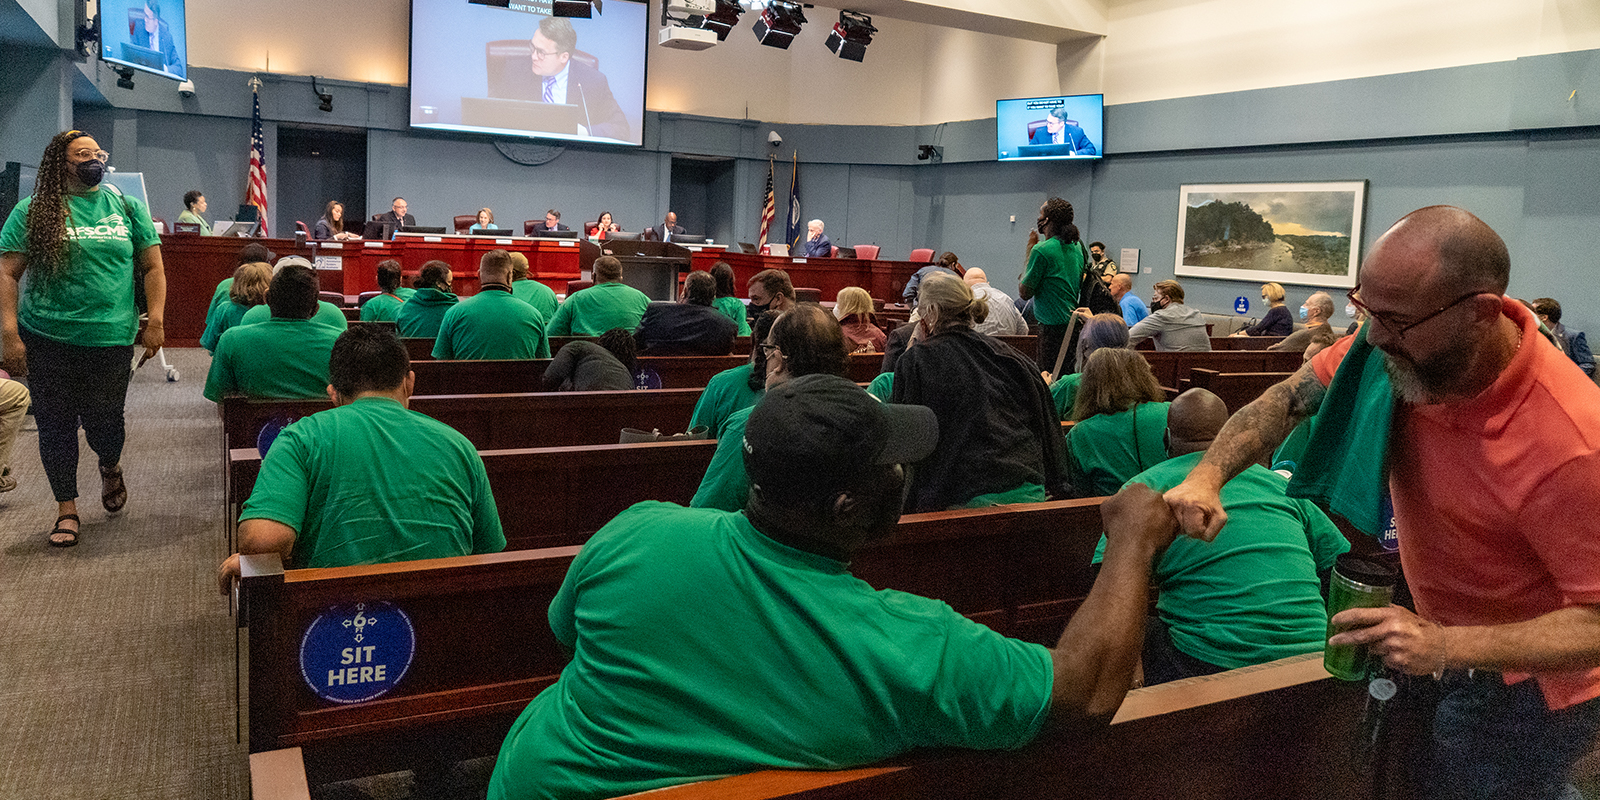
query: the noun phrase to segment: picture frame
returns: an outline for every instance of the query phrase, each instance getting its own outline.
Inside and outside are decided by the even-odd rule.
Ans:
[[[1265,283],[1269,282],[1324,287],[1353,288],[1356,283],[1366,206],[1367,180],[1350,181],[1216,184],[1187,184],[1180,187],[1175,263],[1175,275]]]

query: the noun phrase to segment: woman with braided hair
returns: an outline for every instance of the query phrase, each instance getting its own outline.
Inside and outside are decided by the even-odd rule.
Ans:
[[[120,463],[125,436],[124,407],[139,316],[135,295],[135,274],[142,275],[148,315],[140,364],[154,356],[163,344],[165,284],[159,240],[145,204],[101,183],[109,156],[90,135],[74,129],[53,137],[41,157],[35,193],[17,205],[0,231],[0,348],[7,371],[30,376],[42,463],[60,510],[49,543],[64,548],[78,541],[77,480],[79,425],[99,460],[103,507],[112,514],[123,509],[128,497]]]
[[[1052,398],[1033,361],[1006,344],[972,329],[988,316],[987,300],[974,296],[969,285],[957,278],[934,274],[919,287],[918,321],[909,346],[896,364],[889,402],[929,406],[939,420],[939,440],[932,456],[910,468],[907,513],[1045,500],[1064,491],[1062,437]]]

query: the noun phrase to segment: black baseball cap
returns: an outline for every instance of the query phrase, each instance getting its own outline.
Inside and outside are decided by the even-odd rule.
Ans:
[[[924,406],[881,403],[856,384],[836,375],[814,374],[793,378],[767,391],[748,419],[743,444],[746,469],[752,483],[787,496],[814,499],[849,485],[864,467],[876,465],[916,463],[931,454],[938,441],[938,421],[932,410]]]

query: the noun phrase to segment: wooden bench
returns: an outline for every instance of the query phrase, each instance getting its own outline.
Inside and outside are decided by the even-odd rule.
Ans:
[[[548,358],[532,360],[425,360],[412,362],[412,369],[416,376],[415,393],[421,395],[547,392],[543,382],[544,372],[551,362]],[[747,364],[749,360],[747,355],[727,355],[723,356],[643,356],[638,358],[638,366],[656,371],[661,379],[662,388],[703,388],[711,378],[720,372]]]
[[[1292,376],[1293,372],[1257,372],[1229,373],[1198,367],[1190,370],[1189,376],[1180,382],[1179,391],[1191,388],[1204,388],[1218,395],[1225,403],[1231,415],[1258,398],[1270,387]]]
[[[480,450],[617,443],[622,428],[629,427],[675,433],[685,430],[703,388],[588,392],[444,395],[413,395],[409,408],[434,418],[461,432]],[[328,400],[254,400],[229,396],[219,405],[223,418],[224,449],[254,447],[262,425],[274,418],[296,419],[332,407]]]
[[[715,440],[622,444],[483,451],[482,455],[510,551],[580,544],[617,514],[638,501],[661,500],[689,504],[715,451]],[[234,522],[252,491],[262,460],[254,447],[231,449],[227,486],[228,519]]]
[[[432,353],[435,341],[430,338],[413,338],[402,338],[412,361],[433,360]],[[549,344],[552,354],[560,350],[562,346],[573,341],[597,341],[598,337],[572,336],[549,337]],[[735,337],[729,354],[747,356],[751,350],[751,337],[747,336]]]
[[[1266,350],[1273,345],[1282,342],[1287,336],[1242,336],[1236,337],[1231,336],[1227,337],[1211,337],[1212,351],[1231,351],[1244,350],[1253,351]]]
[[[239,624],[249,628],[250,752],[305,747],[305,769],[317,783],[402,769],[424,757],[463,758],[494,753],[514,717],[536,693],[554,682],[564,662],[545,615],[577,547],[567,547],[347,568],[283,571],[277,555],[244,557]],[[919,592],[949,602],[956,610],[1005,633],[1051,644],[1092,585],[1090,558],[1100,535],[1099,498],[904,516],[891,540],[858,551],[851,570],[874,586]],[[302,678],[298,655],[308,625],[331,607],[392,602],[408,616],[415,630],[416,652],[403,682],[387,695],[366,702],[339,704],[319,699]]]
[[[1187,377],[1193,368],[1204,368],[1228,373],[1263,372],[1293,372],[1301,366],[1302,358],[1300,353],[1273,351],[1139,351],[1150,365],[1159,385],[1166,387],[1179,387],[1182,379]]]

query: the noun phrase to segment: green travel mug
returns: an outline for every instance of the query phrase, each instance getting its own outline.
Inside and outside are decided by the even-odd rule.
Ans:
[[[1331,623],[1333,616],[1347,609],[1365,607],[1385,607],[1391,603],[1397,573],[1392,566],[1347,553],[1338,557],[1331,574],[1327,607],[1328,618],[1327,637],[1342,631]],[[1366,646],[1347,645],[1338,647],[1325,645],[1324,662],[1326,670],[1334,676],[1344,680],[1361,680],[1367,676],[1369,654]]]

